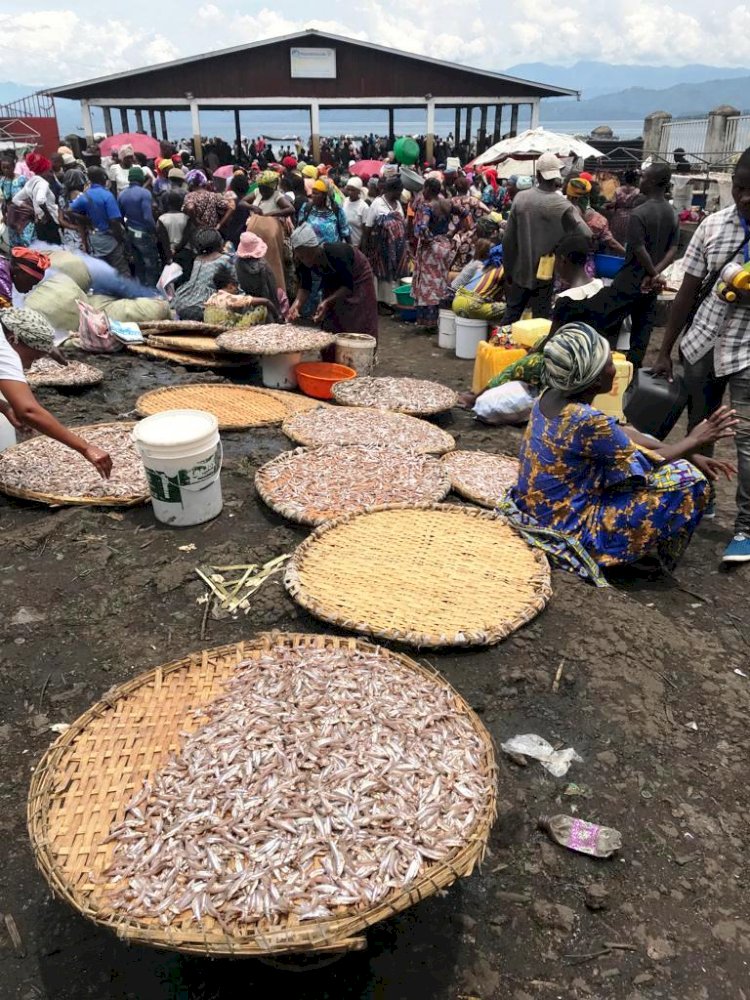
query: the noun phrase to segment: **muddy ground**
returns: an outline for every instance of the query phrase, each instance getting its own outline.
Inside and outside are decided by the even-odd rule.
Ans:
[[[55,510],[0,498],[3,615],[0,651],[0,751],[2,755],[0,909],[14,919],[22,942],[17,950],[0,922],[0,996],[22,1000],[237,1000],[245,996],[385,1000],[545,1000],[553,998],[678,998],[697,1000],[750,997],[750,871],[745,853],[748,837],[749,571],[720,572],[718,564],[734,515],[733,488],[722,487],[717,521],[701,527],[675,578],[652,581],[628,576],[616,588],[599,591],[559,571],[553,574],[554,598],[542,616],[502,645],[488,650],[431,653],[427,658],[472,702],[497,743],[515,733],[536,732],[556,744],[575,747],[583,758],[563,779],[552,778],[535,762],[523,769],[499,755],[499,814],[483,871],[368,932],[369,948],[318,971],[286,973],[253,961],[204,960],[128,946],[53,898],[33,860],[25,828],[25,803],[31,772],[54,736],[50,725],[72,721],[114,684],[201,647],[234,641],[268,629],[325,631],[327,627],[300,611],[275,578],[258,595],[247,618],[211,623],[203,644],[196,563],[222,564],[264,560],[293,548],[305,534],[268,511],[254,495],[251,472],[289,444],[277,430],[224,435],[229,461],[223,476],[226,511],[209,525],[181,531],[156,526],[148,506],[122,512],[82,508]],[[78,397],[40,390],[42,401],[70,425],[127,416],[140,392],[157,385],[215,378],[158,362],[123,357],[95,362],[108,369],[105,384]],[[437,349],[436,338],[384,321],[380,373],[431,376],[459,389],[469,382],[471,365]],[[572,811],[621,830],[624,847],[616,860],[598,861],[560,849],[535,828],[539,815]],[[458,410],[443,422],[463,447],[517,451],[519,430],[482,428]]]

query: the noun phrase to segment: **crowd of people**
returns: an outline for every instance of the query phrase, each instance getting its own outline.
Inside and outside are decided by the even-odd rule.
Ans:
[[[648,348],[665,273],[678,255],[679,222],[669,200],[671,177],[668,165],[654,162],[608,186],[546,153],[536,160],[534,176],[502,175],[502,169],[464,167],[449,144],[429,163],[419,159],[404,170],[384,141],[370,137],[356,144],[345,138],[324,142],[319,163],[298,143],[275,149],[261,138],[232,147],[219,139],[205,144],[201,163],[187,149],[163,144],[160,156],[150,161],[127,145],[107,157],[62,145],[53,158],[31,153],[21,162],[0,158],[0,199],[13,276],[34,263],[35,246],[59,246],[90,257],[156,295],[163,284],[177,318],[235,325],[311,321],[331,332],[378,333],[378,316],[397,311],[396,288],[409,279],[419,326],[434,330],[441,307],[463,316],[509,325],[527,314],[552,320],[551,332],[532,354],[487,385],[483,403],[515,381],[528,388],[527,428],[518,487],[504,501],[507,513],[531,541],[567,555],[578,570],[596,577],[601,568],[654,555],[671,566],[714,499],[706,480],[734,470],[710,456],[715,441],[736,435],[739,466],[737,531],[724,556],[730,561],[750,561],[750,303],[744,291],[729,304],[713,294],[720,272],[728,261],[747,262],[750,237],[750,150],[739,159],[734,174],[734,205],[705,219],[685,255],[685,272],[655,369],[672,378],[671,350],[679,337],[689,399],[689,432],[681,446],[667,446],[618,427],[590,405],[612,378],[611,352],[625,323],[631,333],[627,357],[638,371]],[[26,321],[0,313],[7,340],[0,389],[12,405],[19,389],[4,390],[4,379],[17,380]],[[614,279],[606,284],[594,274],[597,253],[621,258]],[[81,450],[84,446],[28,405],[31,422]],[[35,318],[34,349],[41,349],[40,324]],[[106,461],[83,450],[106,475]],[[728,386],[734,410],[721,407]],[[6,287],[6,306],[19,305]],[[359,168],[376,158],[376,170]],[[464,397],[480,413],[476,397]]]

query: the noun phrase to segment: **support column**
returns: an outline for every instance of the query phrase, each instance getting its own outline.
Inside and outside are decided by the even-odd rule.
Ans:
[[[456,106],[455,115],[454,146],[456,150],[461,140],[461,108]],[[451,154],[454,152],[451,149]]]
[[[315,100],[310,103],[311,144],[313,159],[317,165],[320,161],[320,109],[319,102]]]
[[[197,161],[202,161],[202,146],[199,107],[197,101],[191,101],[190,106],[194,147],[194,154]]]
[[[650,157],[658,155],[665,157],[667,152],[666,148],[662,149],[661,143],[663,126],[672,121],[672,115],[664,111],[657,111],[644,118],[643,139],[643,155],[644,161]]]
[[[235,156],[238,155],[241,148],[241,130],[240,113],[239,109],[235,109],[234,112],[235,140],[236,147],[235,152]]]
[[[540,100],[537,99],[530,103],[531,113],[530,128],[535,129],[539,127],[540,107]]]
[[[513,104],[511,107],[510,137],[515,137],[518,133],[519,104]]]
[[[492,144],[496,144],[500,141],[502,133],[502,123],[503,105],[498,103],[495,108]]]
[[[388,109],[388,135],[390,140],[393,140],[395,137],[395,111],[393,107]]]
[[[466,145],[471,143],[472,127],[473,107],[468,106],[466,110],[465,139]]]
[[[162,109],[160,112],[160,121],[162,137],[164,141],[168,141],[168,136],[166,116],[166,112]]]
[[[128,113],[126,108],[119,109],[121,124],[121,132],[126,133],[130,131],[128,119]]]
[[[705,151],[704,156],[709,164],[719,164],[727,162],[728,154],[735,151],[728,148],[727,137],[729,119],[738,117],[741,113],[738,109],[728,105],[723,105],[714,109],[709,113],[705,144]]]
[[[427,114],[425,144],[425,154],[427,161],[431,162],[434,157],[435,121],[435,101],[431,99],[427,101]]]
[[[107,136],[112,136],[114,133],[112,122],[111,110],[108,106],[103,108],[103,116],[104,120],[105,132]]]
[[[94,141],[93,132],[93,128],[90,105],[88,100],[81,100],[81,109],[85,140],[86,138],[87,145],[93,146]]]
[[[139,108],[135,109],[136,127],[136,131],[140,133],[144,133],[142,110]]]
[[[158,139],[155,114],[154,110],[149,109],[148,113],[149,121],[149,133],[154,139]]]
[[[482,105],[480,109],[480,122],[477,146],[477,154],[481,153],[486,149],[487,143],[487,119],[488,109],[487,105]]]

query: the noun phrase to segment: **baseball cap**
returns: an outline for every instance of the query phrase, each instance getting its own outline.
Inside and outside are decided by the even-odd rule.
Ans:
[[[345,187],[354,188],[361,190],[363,189],[363,183],[361,179],[357,175],[349,177],[345,184]]]
[[[168,171],[168,179],[185,180],[186,174],[180,167],[174,167]]]
[[[537,172],[541,175],[544,180],[551,180],[561,178],[561,163],[553,153],[545,152],[537,159],[536,166]]]

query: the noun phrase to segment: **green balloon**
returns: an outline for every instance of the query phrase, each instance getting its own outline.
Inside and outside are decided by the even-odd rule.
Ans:
[[[419,145],[413,137],[404,136],[395,141],[394,148],[394,153],[396,161],[400,164],[407,165],[413,165],[419,160]]]

